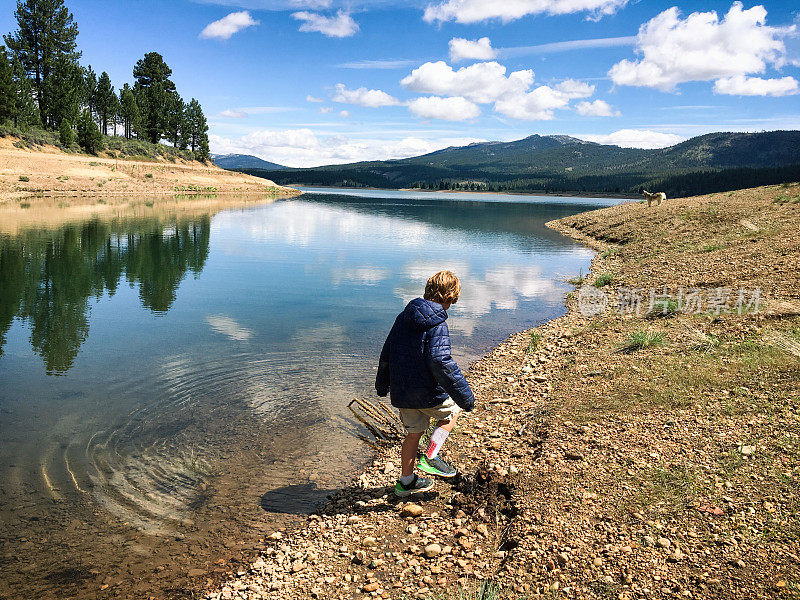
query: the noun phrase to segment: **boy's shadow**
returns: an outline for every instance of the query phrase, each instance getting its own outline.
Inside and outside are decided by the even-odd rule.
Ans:
[[[429,501],[439,496],[435,490],[410,497],[400,498],[394,495],[393,486],[379,486],[368,488],[362,488],[358,486],[327,490],[319,487],[313,482],[283,486],[269,491],[262,495],[259,506],[265,511],[271,513],[302,515],[318,514],[323,515],[384,513],[397,511],[400,504],[411,501]]]

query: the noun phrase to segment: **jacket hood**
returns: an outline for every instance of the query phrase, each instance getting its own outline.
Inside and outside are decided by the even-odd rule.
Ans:
[[[404,311],[404,320],[407,325],[412,328],[419,331],[426,331],[440,324],[446,320],[448,316],[446,311],[440,304],[420,298],[418,298],[409,302]]]

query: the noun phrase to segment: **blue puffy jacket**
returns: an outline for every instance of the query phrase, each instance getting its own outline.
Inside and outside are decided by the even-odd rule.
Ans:
[[[444,402],[449,395],[458,406],[467,411],[474,408],[474,397],[470,387],[451,354],[449,331],[446,323],[447,313],[441,305],[418,297],[409,303],[396,319],[381,352],[375,386],[378,396],[385,396],[391,391],[391,402],[394,407],[417,409],[434,407]]]

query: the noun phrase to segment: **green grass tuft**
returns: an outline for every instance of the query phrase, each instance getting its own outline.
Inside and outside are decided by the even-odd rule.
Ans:
[[[587,278],[583,274],[581,269],[578,276],[567,280],[569,284],[574,286],[579,287],[583,285]]]
[[[654,332],[639,330],[628,335],[624,342],[616,348],[617,352],[626,354],[650,347],[654,347],[663,346],[666,342],[666,338],[664,332]]]
[[[598,288],[604,287],[612,283],[614,278],[613,274],[605,273],[598,276],[594,284]]]
[[[526,350],[526,354],[530,355],[534,353],[537,349],[542,337],[540,333],[536,331],[532,331],[530,335],[529,344]]]

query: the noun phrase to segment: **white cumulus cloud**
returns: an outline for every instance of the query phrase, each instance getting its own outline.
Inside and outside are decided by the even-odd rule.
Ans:
[[[399,101],[395,98],[382,90],[372,89],[368,89],[364,87],[352,90],[347,88],[344,84],[339,83],[335,86],[332,100],[336,102],[342,103],[359,105],[373,108],[398,105]]]
[[[475,104],[462,97],[444,97],[433,96],[417,98],[408,103],[409,111],[413,114],[419,117],[429,119],[438,119],[450,121],[461,121],[473,119],[477,117],[481,114],[480,108]]]
[[[424,19],[429,22],[454,21],[465,24],[494,19],[499,19],[506,22],[522,18],[526,16],[544,13],[554,15],[587,12],[590,17],[598,18],[603,15],[612,14],[625,5],[628,0],[446,0],[428,6],[424,13]]]
[[[326,16],[319,13],[304,11],[293,13],[292,17],[303,22],[299,29],[302,32],[318,32],[329,37],[337,37],[342,38],[354,35],[359,29],[358,25],[349,14],[340,9],[335,16]]]
[[[779,28],[766,26],[767,10],[761,5],[745,10],[740,2],[735,2],[721,20],[715,11],[693,13],[683,19],[677,6],[664,11],[640,27],[636,41],[636,52],[642,56],[639,60],[623,60],[613,66],[608,74],[617,85],[650,87],[664,91],[673,91],[678,84],[691,81],[722,81],[717,87],[718,93],[735,93],[741,89],[751,95],[760,90],[760,95],[779,95],[791,86],[791,78],[754,80],[746,75],[764,73],[769,66],[780,68],[786,63],[786,49],[782,38],[795,32],[796,26]]]
[[[259,25],[259,22],[253,19],[248,11],[233,12],[218,21],[213,22],[206,26],[200,34],[200,38],[226,40],[236,33],[248,27]]]
[[[401,85],[414,91],[442,96],[462,96],[474,102],[483,103],[491,102],[509,93],[525,92],[533,84],[534,75],[532,70],[515,71],[506,76],[506,67],[494,61],[478,63],[455,70],[443,61],[426,63],[413,70],[411,74],[401,80]]]
[[[668,147],[684,141],[685,138],[677,135],[647,130],[627,129],[623,129],[612,133],[603,135],[590,134],[580,135],[575,135],[577,138],[601,144],[632,148],[654,149]]]
[[[475,41],[469,40],[462,38],[454,38],[450,40],[449,45],[450,58],[454,62],[458,62],[468,60],[477,60],[484,61],[493,59],[497,57],[497,51],[492,48],[490,39],[486,36]]]
[[[616,117],[621,116],[621,113],[615,109],[609,104],[602,100],[598,99],[592,102],[585,101],[578,103],[575,107],[576,112],[580,115],[584,116],[607,117]]]
[[[443,61],[424,63],[401,81],[402,85],[411,90],[436,96],[461,97],[473,103],[482,104],[494,103],[494,109],[503,115],[522,120],[546,120],[555,119],[555,109],[567,109],[572,99],[589,97],[594,93],[595,87],[580,81],[568,79],[552,87],[544,85],[533,88],[534,74],[532,70],[513,71],[506,76],[507,68],[495,61],[478,63],[455,70]]]
[[[717,80],[714,85],[714,93],[721,94],[747,96],[781,96],[794,95],[800,93],[800,86],[795,78],[789,76],[778,78],[767,79],[756,77],[749,77],[740,74],[727,78]]]

